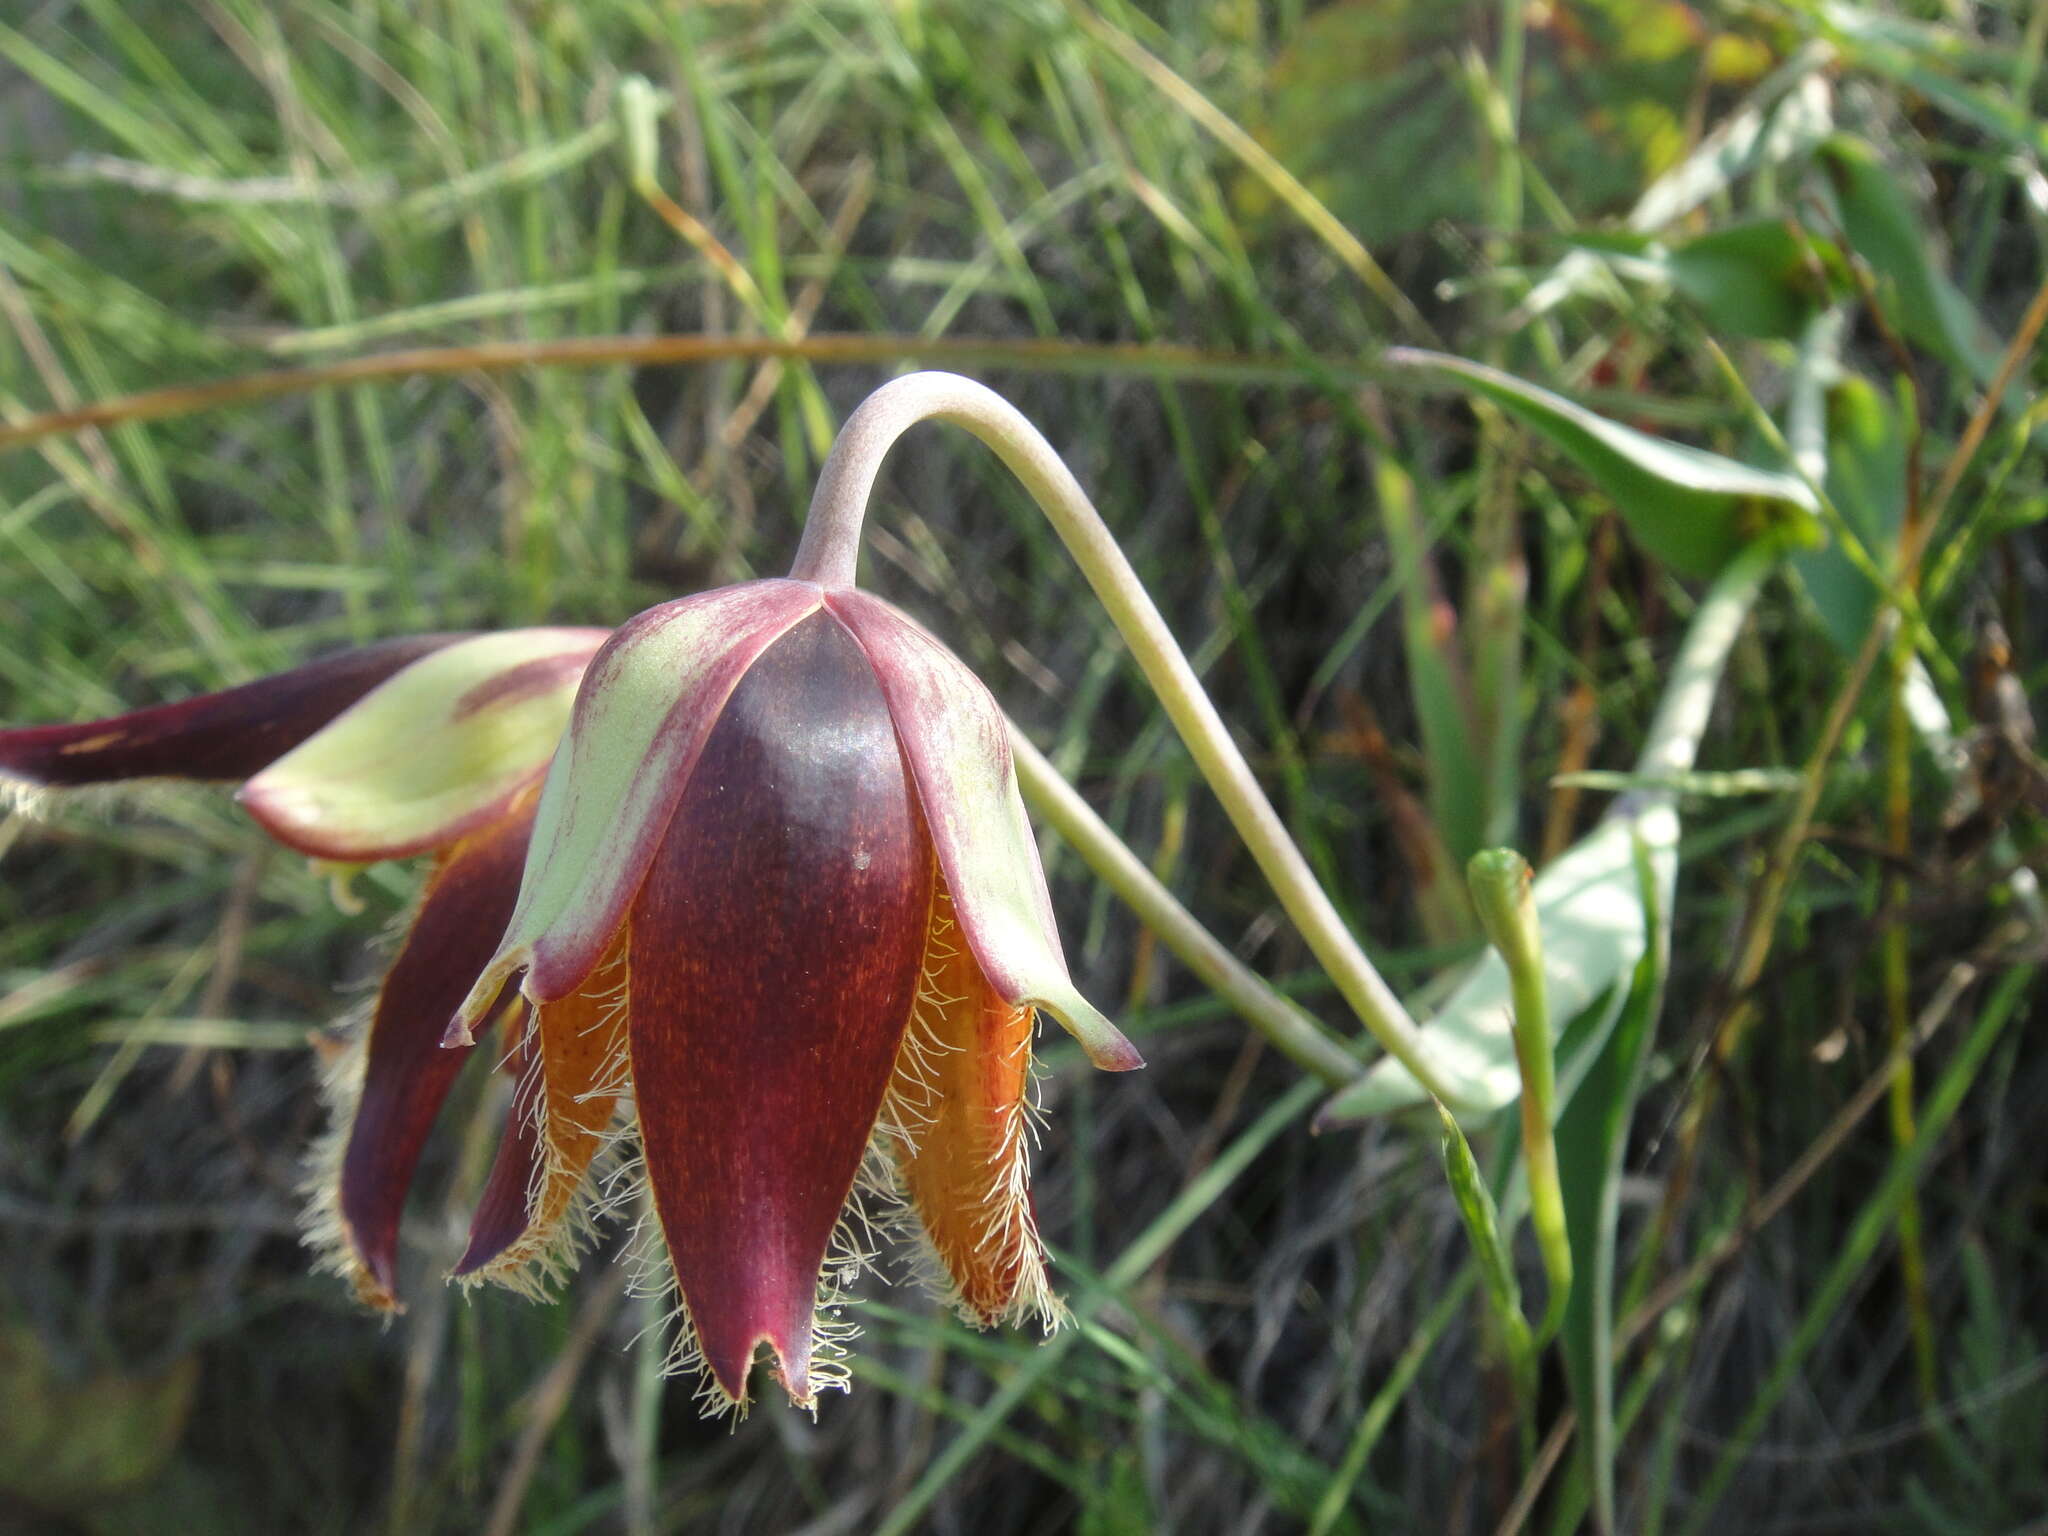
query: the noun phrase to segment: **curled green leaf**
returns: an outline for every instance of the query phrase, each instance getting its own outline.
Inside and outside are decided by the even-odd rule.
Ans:
[[[1563,397],[1494,368],[1449,355],[1408,348],[1392,348],[1382,355],[1386,365],[1447,374],[1525,424],[1584,471],[1611,497],[1637,539],[1658,559],[1686,574],[1709,575],[1721,570],[1739,551],[1768,533],[1784,532],[1800,543],[1819,543],[1818,503],[1811,488],[1795,474],[1760,468],[1626,427]]]

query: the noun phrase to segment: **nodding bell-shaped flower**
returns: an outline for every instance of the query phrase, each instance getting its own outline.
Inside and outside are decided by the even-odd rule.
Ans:
[[[458,1044],[498,1012],[518,979],[535,1021],[521,1043],[523,1121],[503,1143],[459,1274],[518,1281],[555,1264],[575,1240],[588,1172],[626,1117],[637,1129],[638,1159],[610,1177],[611,1204],[645,1195],[642,1282],[674,1296],[671,1369],[700,1368],[714,1409],[745,1404],[750,1366],[764,1342],[788,1396],[809,1407],[819,1387],[845,1384],[837,1307],[845,1281],[865,1260],[860,1192],[879,1194],[920,1234],[928,1273],[970,1323],[1058,1319],[1025,1180],[1033,1013],[1047,1011],[1107,1070],[1140,1066],[1136,1051],[1071,985],[996,703],[962,663],[901,611],[848,585],[759,580],[660,605],[622,625],[592,662],[538,803],[530,851],[510,925],[449,1030]]]
[[[311,1185],[313,1220],[331,1261],[372,1304],[393,1307],[399,1217],[428,1131],[466,1053],[438,1048],[448,1019],[490,956],[512,910],[542,777],[553,756],[584,668],[610,632],[603,629],[539,628],[472,636],[436,635],[394,640],[343,653],[225,691],[92,722],[0,730],[0,791],[31,803],[91,788],[160,780],[243,781],[236,798],[269,835],[289,848],[343,867],[430,853],[436,862],[401,947],[351,1048],[336,1059],[331,1087],[342,1108],[322,1176]]]
[[[0,730],[0,788],[28,795],[148,778],[243,780],[240,803],[280,843],[342,866],[431,852],[435,868],[367,1023],[329,1065],[336,1126],[313,1161],[308,1239],[372,1306],[396,1308],[399,1220],[428,1131],[469,1049],[500,1023],[514,1080],[509,1117],[455,1276],[534,1292],[561,1274],[601,1209],[636,1209],[642,1284],[674,1300],[670,1369],[699,1369],[713,1409],[743,1407],[760,1345],[796,1404],[845,1381],[840,1303],[878,1219],[912,1237],[927,1276],[972,1324],[1059,1319],[1026,1181],[1035,1015],[1050,1013],[1105,1070],[1142,1065],[1130,1043],[1074,989],[1063,958],[998,705],[961,662],[910,618],[852,585],[860,510],[886,442],[907,422],[883,391],[853,417],[827,465],[792,578],[745,583],[653,607],[614,632],[559,628],[393,641],[195,700],[79,725]]]

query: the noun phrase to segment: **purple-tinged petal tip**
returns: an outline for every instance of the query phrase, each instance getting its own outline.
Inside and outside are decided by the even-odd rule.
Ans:
[[[348,651],[228,689],[91,722],[0,730],[0,776],[43,787],[62,789],[125,781],[168,778],[202,781],[238,781],[250,777],[309,738],[368,693],[413,662],[465,638],[459,634],[441,634],[394,639]]]

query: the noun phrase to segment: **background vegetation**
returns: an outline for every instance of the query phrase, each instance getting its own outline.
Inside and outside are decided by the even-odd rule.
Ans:
[[[418,629],[617,620],[660,598],[783,566],[832,426],[896,366],[926,360],[985,378],[1040,424],[1105,510],[1344,912],[1411,997],[1475,948],[1454,871],[1480,845],[1511,841],[1542,866],[1596,822],[1627,774],[1710,569],[1684,542],[1706,517],[1738,544],[1783,517],[1762,500],[1624,483],[1560,428],[1380,357],[1398,342],[1492,363],[1625,423],[1819,486],[1827,543],[1777,567],[1740,636],[1682,805],[1685,831],[1663,998],[1644,1060],[1592,1078],[1619,1146],[1615,1439],[1591,1457],[1558,1350],[1519,1404],[1429,1120],[1405,1112],[1311,1135],[1319,1092],[1209,996],[1055,845],[1055,899],[1081,984],[1141,1041],[1149,1071],[1101,1080],[1050,1039],[1039,1213],[1085,1321],[1056,1342],[963,1332],[906,1289],[867,1305],[855,1390],[810,1421],[770,1402],[731,1431],[658,1382],[615,1266],[592,1261],[552,1307],[414,1285],[415,1309],[382,1332],[296,1246],[293,1181],[319,1118],[307,1037],[376,972],[364,938],[403,907],[412,874],[379,870],[357,918],[215,796],[161,794],[143,812],[0,821],[0,1526],[105,1531],[1199,1531],[1576,1529],[1611,1463],[1621,1530],[2048,1531],[2048,1206],[2041,1177],[2043,774],[2029,712],[2048,662],[2036,298],[2048,225],[2041,5],[1670,0],[716,4],[623,0],[27,0],[0,18],[0,419],[273,367],[312,371],[261,399],[41,436],[0,455],[0,720],[68,720],[223,685],[335,646]],[[868,580],[941,633],[1213,931],[1337,1030],[1348,1024],[1036,513],[974,443],[931,429],[896,458],[869,542]],[[318,388],[322,371],[393,348],[476,348],[590,336],[826,337],[791,360],[489,367],[474,353]],[[479,1080],[432,1156],[407,1237],[422,1282],[452,1255],[497,1124]],[[636,72],[658,90],[656,181],[635,184],[621,138],[617,87]],[[1483,1165],[1508,1167],[1513,1109],[1469,1128]]]

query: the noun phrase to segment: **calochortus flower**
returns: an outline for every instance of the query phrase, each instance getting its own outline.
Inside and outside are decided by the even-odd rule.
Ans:
[[[505,1141],[491,1191],[527,1195],[523,1226],[512,1201],[488,1195],[461,1271],[495,1278],[552,1258],[574,1234],[574,1189],[607,1142],[615,1102],[630,1096],[645,1192],[643,1261],[674,1304],[671,1364],[701,1366],[714,1405],[743,1403],[757,1346],[766,1343],[785,1390],[800,1405],[844,1379],[833,1316],[866,1223],[847,1216],[863,1187],[912,1218],[932,1275],[971,1323],[1057,1318],[1025,1178],[1033,1012],[1049,1012],[1108,1070],[1140,1065],[1132,1046],[1076,992],[1066,972],[997,704],[959,660],[898,610],[849,586],[796,579],[752,582],[664,604],[625,623],[593,660],[540,798],[523,884],[503,940],[450,1029],[456,1042],[494,1015],[515,979],[534,1008],[526,1135]]]
[[[542,776],[554,754],[583,670],[609,632],[601,629],[539,628],[484,635],[434,635],[394,640],[353,650],[221,692],[91,722],[0,730],[0,789],[31,804],[89,788],[165,780],[242,781],[237,799],[270,836],[292,849],[344,867],[429,853],[436,860],[416,912],[377,998],[330,1074],[339,1112],[330,1150],[311,1186],[315,1225],[326,1258],[374,1305],[394,1306],[399,1217],[430,1125],[466,1053],[439,1047],[447,1019],[489,957],[512,908]]]
[[[960,661],[906,615],[852,585],[862,505],[890,433],[886,391],[852,420],[830,460],[790,579],[753,581],[659,605],[611,632],[555,629],[389,643],[205,698],[84,725],[0,731],[0,780],[51,790],[146,776],[243,780],[241,804],[287,846],[344,865],[432,852],[437,862],[370,1018],[329,1072],[337,1125],[315,1162],[310,1239],[370,1304],[396,1307],[400,1214],[429,1129],[467,1052],[494,1026],[514,1082],[508,1121],[454,1275],[535,1291],[562,1273],[602,1209],[635,1211],[641,1284],[672,1302],[669,1367],[699,1370],[712,1408],[743,1407],[759,1347],[796,1404],[845,1381],[840,1304],[877,1225],[904,1233],[925,1274],[971,1324],[1059,1320],[1028,1188],[1033,1027],[1048,1013],[1106,1070],[1140,1066],[1132,1045],[1075,990],[1063,958],[1000,707]]]

